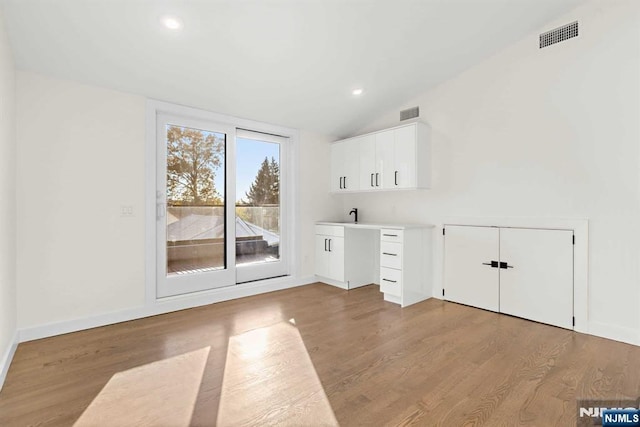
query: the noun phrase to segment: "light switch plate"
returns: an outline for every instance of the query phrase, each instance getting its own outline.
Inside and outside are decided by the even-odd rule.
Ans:
[[[122,205],[121,208],[121,217],[133,217],[134,215],[134,211],[133,206],[129,205]]]

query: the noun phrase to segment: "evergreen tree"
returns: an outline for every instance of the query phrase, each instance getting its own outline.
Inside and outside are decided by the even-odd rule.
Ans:
[[[279,165],[273,157],[270,163],[266,156],[255,178],[249,189],[245,195],[246,199],[242,201],[245,204],[257,206],[271,204],[279,204]]]
[[[279,203],[279,190],[280,190],[279,186],[280,180],[279,163],[272,157],[270,165],[270,171],[272,179],[271,189],[271,193],[274,205]]]

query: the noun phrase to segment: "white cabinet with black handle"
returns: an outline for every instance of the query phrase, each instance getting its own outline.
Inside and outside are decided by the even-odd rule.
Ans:
[[[339,282],[345,282],[344,274],[345,270],[344,243],[344,227],[316,226],[315,247],[316,265],[316,274]]]
[[[431,229],[426,227],[408,227],[404,228],[381,228],[380,233],[380,253],[379,257],[380,271],[380,291],[384,293],[384,300],[399,304],[404,307],[426,299],[430,296],[431,272],[430,264],[431,260]]]
[[[420,224],[376,224],[323,222],[316,224],[315,245],[315,271],[319,281],[345,289],[351,289],[372,284],[379,284],[385,300],[398,304],[404,307],[424,300],[432,296],[432,267],[431,255],[433,226]]]
[[[352,139],[343,143],[332,145],[331,152],[331,192],[355,191],[359,190],[359,164],[357,160],[359,153],[359,149],[360,145],[358,139]]]
[[[557,326],[572,329],[574,324],[573,311],[573,259],[574,239],[573,230],[565,230],[447,225],[443,228],[444,238],[444,280],[443,297],[447,300]]]
[[[413,189],[429,188],[431,171],[430,162],[430,148],[427,125],[420,122],[415,122],[335,142],[331,147],[331,192],[358,192],[388,190]]]
[[[315,238],[315,274],[320,277],[323,282],[345,289],[352,289],[372,283],[371,273],[374,268],[374,260],[367,254],[375,245],[375,236],[361,229],[355,229],[340,225],[317,224]]]

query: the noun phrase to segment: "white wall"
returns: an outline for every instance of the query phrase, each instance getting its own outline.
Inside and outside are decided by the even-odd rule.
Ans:
[[[135,316],[156,311],[136,310],[145,305],[144,246],[145,98],[27,72],[18,72],[18,276],[19,328],[30,329],[28,337],[47,335],[39,327],[55,323],[100,316],[125,311]],[[313,275],[313,222],[328,218],[335,218],[340,207],[327,193],[329,177],[329,137],[300,131],[298,196],[299,210],[297,235],[301,244],[298,253],[298,277]],[[134,206],[135,218],[125,218],[120,216],[121,205]],[[51,331],[71,330],[78,322]],[[125,315],[101,319],[122,319]],[[99,319],[92,324],[106,323]]]
[[[440,225],[446,217],[536,217],[589,219],[589,322],[592,333],[640,343],[638,308],[640,297],[640,124],[640,2],[632,0],[590,2],[539,30],[545,31],[575,20],[580,21],[580,37],[540,50],[536,32],[453,79],[391,111],[371,124],[364,132],[397,124],[400,109],[419,105],[421,118],[432,126],[433,160],[433,190],[419,192],[343,195],[343,212],[354,206],[360,208],[362,219],[426,222]]]
[[[19,71],[17,84],[18,174],[18,320],[20,329],[53,322],[92,316],[142,305],[144,301],[144,162],[145,102],[142,97],[50,78]],[[121,205],[133,206],[135,217],[120,217]]]
[[[10,352],[13,346],[16,329],[16,258],[15,254],[16,244],[16,198],[15,185],[16,177],[15,161],[16,153],[15,124],[15,77],[13,57],[5,28],[3,15],[0,9],[0,371],[0,389],[3,382],[3,374],[5,370],[5,358],[10,358]]]
[[[335,140],[334,138],[314,133],[302,131],[300,134],[301,144],[299,159],[299,179],[298,183],[299,211],[301,276],[313,275],[315,270],[315,222],[326,220],[339,220],[342,206],[339,196],[329,195],[328,190],[330,186],[330,155],[328,142]]]

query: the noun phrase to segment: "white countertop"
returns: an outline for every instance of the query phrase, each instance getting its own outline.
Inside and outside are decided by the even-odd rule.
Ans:
[[[435,226],[431,224],[413,224],[391,223],[376,223],[360,222],[356,223],[350,222],[337,222],[321,221],[316,223],[318,225],[341,226],[348,228],[378,229],[404,229],[427,228],[434,228]]]

